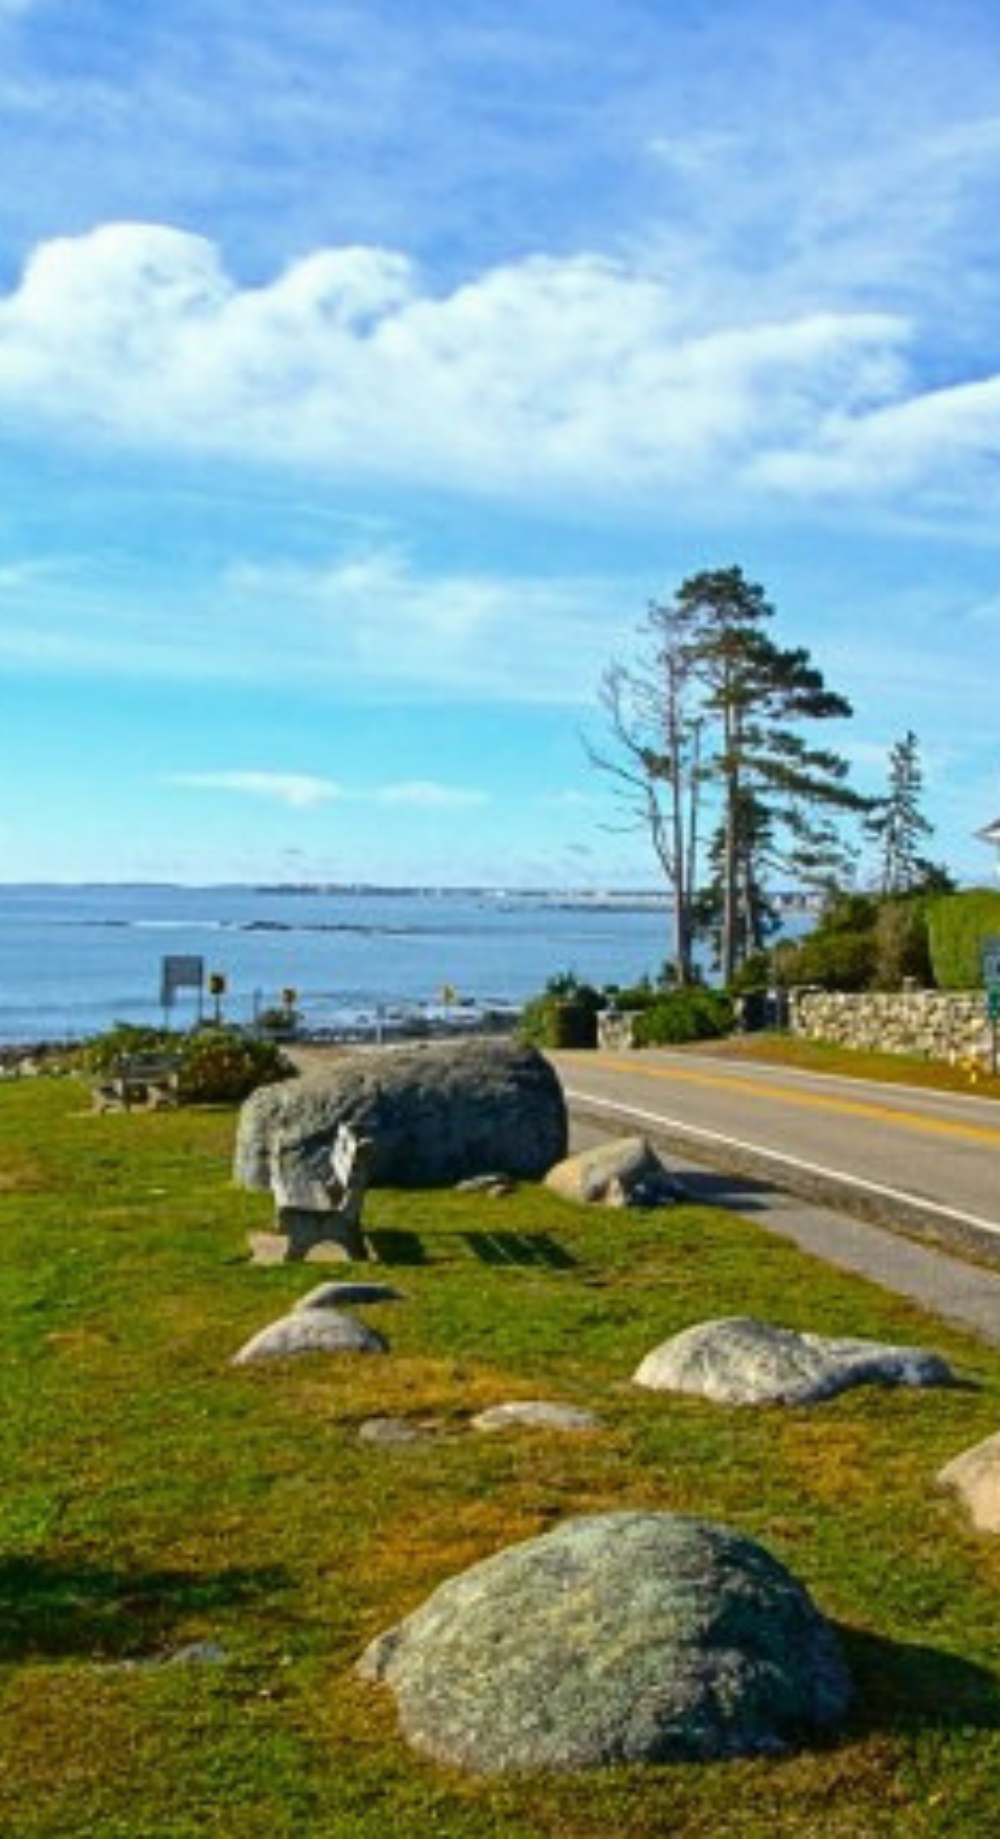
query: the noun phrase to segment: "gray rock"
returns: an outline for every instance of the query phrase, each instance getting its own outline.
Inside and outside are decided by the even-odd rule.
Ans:
[[[692,1393],[723,1403],[807,1405],[822,1402],[851,1387],[866,1384],[918,1387],[953,1384],[955,1379],[943,1358],[920,1348],[889,1345],[866,1339],[834,1338],[794,1331],[749,1317],[732,1317],[700,1324],[683,1331],[648,1354],[634,1374],[635,1383],[651,1389]]]
[[[276,1321],[249,1340],[233,1358],[232,1364],[241,1365],[315,1352],[373,1354],[387,1352],[386,1340],[366,1325],[352,1318],[328,1309],[294,1312]]]
[[[288,1262],[289,1243],[286,1235],[272,1231],[258,1231],[248,1233],[248,1241],[250,1252],[250,1260],[255,1266],[274,1266]]]
[[[209,1666],[223,1664],[228,1660],[227,1651],[220,1643],[207,1639],[190,1643],[163,1656],[163,1664],[170,1666]]]
[[[996,1433],[951,1460],[939,1471],[937,1479],[940,1484],[956,1491],[968,1510],[974,1526],[979,1530],[995,1533],[1000,1532],[1000,1433]]]
[[[103,1672],[120,1672],[149,1671],[162,1668],[212,1666],[225,1664],[229,1658],[227,1650],[219,1643],[209,1638],[189,1643],[179,1648],[135,1659],[131,1658],[102,1665],[99,1670]]]
[[[502,1403],[482,1411],[471,1420],[474,1429],[486,1432],[500,1431],[513,1427],[535,1428],[572,1433],[582,1432],[598,1428],[600,1421],[595,1414],[586,1409],[552,1401],[534,1400],[521,1400]]]
[[[850,1687],[835,1637],[801,1585],[759,1545],[722,1527],[682,1516],[628,1511],[571,1520],[544,1536],[510,1548],[446,1582],[404,1622],[372,1643],[358,1665],[364,1678],[385,1680],[395,1693],[404,1734],[415,1747],[439,1760],[483,1774],[525,1769],[579,1770],[610,1765],[772,1753],[841,1717]]]
[[[678,1199],[678,1188],[666,1167],[644,1137],[635,1136],[604,1143],[557,1163],[546,1175],[546,1185],[564,1199],[622,1207],[663,1205]]]
[[[366,1420],[359,1427],[358,1434],[359,1440],[371,1444],[388,1447],[407,1445],[429,1441],[432,1434],[428,1429],[399,1417],[379,1417]]]
[[[318,1285],[294,1303],[294,1312],[372,1305],[401,1300],[400,1293],[390,1285],[373,1282],[330,1281]]]
[[[446,1185],[501,1167],[517,1178],[537,1179],[566,1152],[567,1120],[562,1090],[553,1068],[535,1049],[503,1041],[481,1040],[356,1050],[337,1058],[327,1069],[284,1084],[262,1088],[246,1101],[240,1115],[234,1167],[235,1179],[247,1187],[268,1189],[274,1152],[287,1171],[299,1159],[304,1179],[326,1179],[334,1137],[341,1122],[375,1143],[370,1179],[374,1184],[411,1186]]]
[[[484,1195],[491,1198],[501,1198],[515,1191],[517,1184],[510,1176],[499,1172],[488,1172],[456,1183],[456,1191],[460,1193]]]

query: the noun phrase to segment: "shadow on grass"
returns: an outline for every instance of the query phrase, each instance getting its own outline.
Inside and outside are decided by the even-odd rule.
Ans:
[[[837,1624],[837,1631],[856,1691],[850,1721],[853,1730],[862,1734],[925,1730],[1000,1730],[1000,1681],[993,1672],[963,1657],[924,1645],[899,1642]]]
[[[364,1229],[364,1238],[375,1261],[388,1265],[411,1266],[423,1265],[429,1262],[426,1248],[418,1234],[412,1231],[384,1228],[369,1229],[366,1225]]]
[[[556,1242],[546,1234],[478,1231],[462,1234],[463,1240],[481,1262],[495,1266],[532,1266],[550,1269],[574,1269],[576,1261]]]
[[[0,1662],[79,1655],[106,1658],[142,1657],[157,1649],[177,1623],[187,1616],[231,1609],[274,1594],[288,1583],[287,1575],[281,1568],[231,1569],[206,1574],[190,1571],[131,1572],[72,1561],[25,1556],[0,1558]]]

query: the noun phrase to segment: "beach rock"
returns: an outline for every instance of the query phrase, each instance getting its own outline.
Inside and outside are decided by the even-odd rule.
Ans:
[[[696,1519],[652,1512],[621,1512],[570,1520],[546,1535],[512,1547],[448,1581],[400,1625],[372,1643],[358,1665],[363,1678],[386,1681],[396,1696],[403,1732],[415,1748],[437,1759],[481,1774],[536,1769],[572,1771],[625,1763],[697,1760],[772,1753],[841,1717],[851,1690],[835,1636],[800,1584],[758,1544],[725,1528]]]
[[[448,1185],[499,1167],[523,1179],[538,1179],[566,1152],[567,1120],[562,1090],[553,1068],[535,1049],[505,1041],[481,1040],[358,1050],[339,1056],[328,1068],[281,1085],[262,1088],[247,1100],[240,1114],[234,1168],[235,1179],[248,1188],[269,1188],[273,1156],[287,1172],[299,1161],[304,1181],[327,1179],[331,1149],[339,1124],[346,1123],[360,1136],[375,1139],[370,1181],[383,1185],[417,1186]]]
[[[602,1144],[561,1161],[549,1170],[545,1178],[546,1186],[566,1200],[622,1207],[648,1207],[666,1204],[677,1199],[678,1189],[668,1170],[644,1137],[633,1136]]]
[[[249,1340],[233,1358],[232,1364],[240,1365],[316,1352],[371,1354],[387,1352],[388,1343],[377,1332],[353,1318],[328,1310],[292,1312],[276,1321]]]
[[[600,1421],[593,1413],[583,1408],[556,1402],[540,1400],[519,1400],[499,1404],[482,1411],[471,1420],[473,1429],[486,1432],[500,1431],[514,1427],[531,1428],[576,1433],[598,1428]]]
[[[343,1307],[357,1307],[401,1300],[400,1293],[388,1284],[373,1282],[330,1281],[317,1286],[294,1303],[294,1312]]]
[[[959,1495],[969,1512],[974,1526],[981,1531],[1000,1533],[1000,1433],[996,1433],[952,1459],[938,1473],[937,1480],[941,1485],[954,1489]]]
[[[891,1386],[940,1386],[954,1383],[954,1377],[943,1358],[920,1348],[889,1345],[866,1339],[834,1338],[791,1330],[749,1317],[733,1317],[699,1324],[680,1333],[647,1355],[633,1376],[636,1383],[649,1389],[693,1393],[721,1403],[806,1405],[822,1402],[847,1389],[864,1384]]]

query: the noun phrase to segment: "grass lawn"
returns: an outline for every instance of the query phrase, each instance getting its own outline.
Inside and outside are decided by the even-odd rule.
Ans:
[[[403,1302],[365,1312],[391,1339],[389,1358],[313,1358],[234,1370],[230,1354],[325,1273],[247,1264],[245,1231],[268,1222],[268,1201],[229,1186],[232,1113],[91,1115],[83,1086],[38,1080],[0,1088],[0,1832],[4,1839],[377,1839],[660,1839],[759,1839],[774,1834],[834,1839],[993,1834],[1000,1802],[1000,1540],[974,1535],[932,1478],[943,1461],[1000,1427],[1000,1356],[728,1214],[692,1208],[624,1216],[576,1209],[529,1187],[500,1202],[446,1193],[375,1193],[367,1214]],[[353,1677],[353,1663],[368,1640],[468,1563],[576,1513],[628,1506],[698,1513],[753,1534],[798,1575],[841,1629],[858,1690],[848,1726],[818,1749],[774,1760],[480,1782],[417,1760],[398,1735],[392,1696]],[[796,1326],[925,1343],[948,1355],[969,1385],[940,1393],[857,1391],[812,1411],[730,1409],[633,1390],[628,1377],[648,1348],[696,1319],[750,1311]],[[596,1407],[604,1428],[580,1439],[523,1431],[485,1437],[466,1428],[474,1410],[513,1396],[547,1396]],[[427,1441],[381,1448],[357,1439],[363,1420],[389,1413],[436,1428]],[[202,1662],[169,1659],[196,1642],[214,1644]]]
[[[755,1060],[811,1071],[896,1084],[905,1084],[1000,1099],[1000,1077],[972,1064],[927,1060],[920,1056],[850,1048],[834,1043],[809,1040],[787,1034],[762,1032],[698,1042],[691,1051],[744,1060]]]

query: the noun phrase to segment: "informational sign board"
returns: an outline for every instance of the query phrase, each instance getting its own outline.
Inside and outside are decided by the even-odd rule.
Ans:
[[[176,956],[165,956],[161,963],[161,1006],[168,1011],[173,1005],[178,989],[193,988],[200,993],[204,985],[204,959],[199,956]]]
[[[1000,937],[988,937],[981,940],[980,949],[980,960],[983,983],[988,988],[994,986],[1000,987]]]

